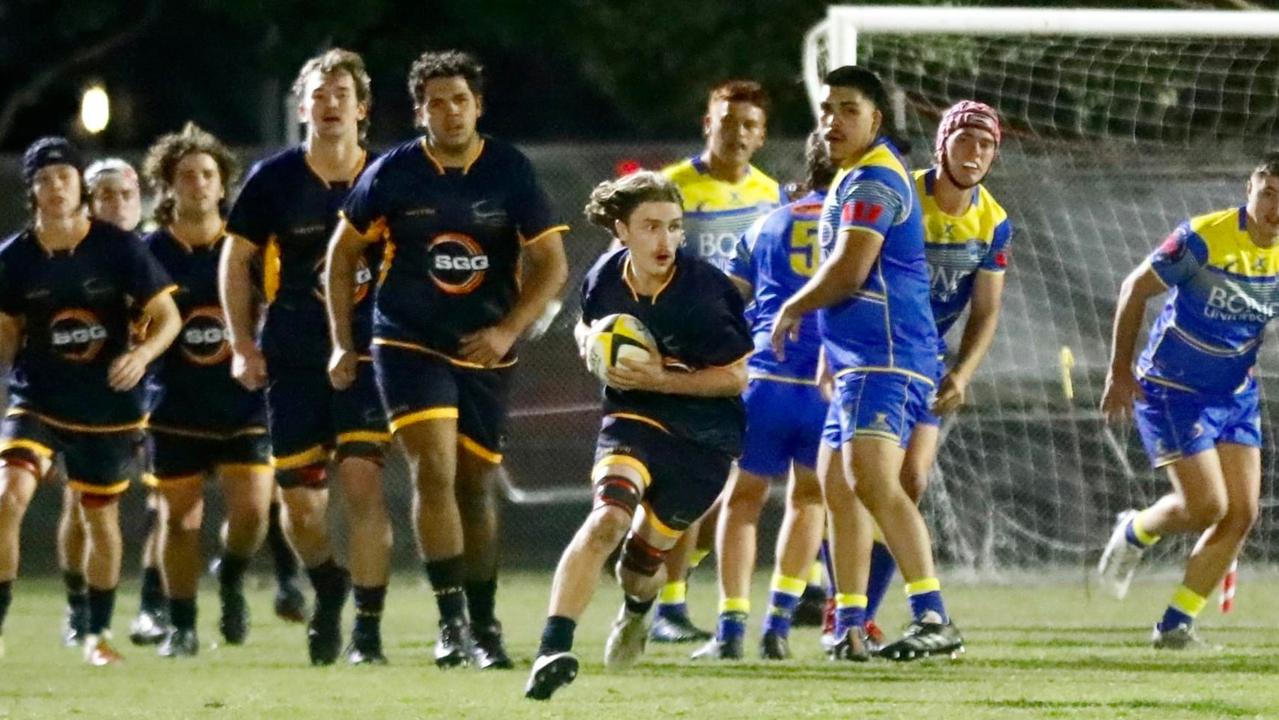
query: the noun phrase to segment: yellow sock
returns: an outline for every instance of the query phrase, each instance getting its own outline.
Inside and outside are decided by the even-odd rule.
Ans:
[[[671,582],[664,585],[658,597],[658,602],[665,605],[682,604],[686,602],[687,588],[687,583],[684,581]]]
[[[808,580],[808,584],[819,586],[823,585],[824,575],[824,570],[823,563],[816,561],[811,566]]]

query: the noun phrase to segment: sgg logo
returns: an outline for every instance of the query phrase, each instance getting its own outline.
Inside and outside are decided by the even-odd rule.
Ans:
[[[202,306],[190,310],[184,319],[180,348],[183,356],[191,363],[202,366],[216,365],[227,360],[230,356],[229,337],[220,306]]]
[[[482,247],[472,237],[459,233],[444,233],[433,238],[428,244],[428,251],[431,255],[430,276],[435,285],[445,293],[457,295],[470,293],[482,283],[490,262]]]
[[[50,342],[52,349],[66,360],[83,363],[91,362],[98,354],[109,335],[107,330],[100,322],[95,314],[89,310],[74,308],[60,311],[54,315],[50,322]]]
[[[356,306],[367,297],[373,280],[373,272],[364,256],[360,256],[353,273],[354,285],[353,302]],[[313,296],[322,303],[326,302],[324,279],[326,259],[322,257],[315,264],[316,281],[313,291]]]

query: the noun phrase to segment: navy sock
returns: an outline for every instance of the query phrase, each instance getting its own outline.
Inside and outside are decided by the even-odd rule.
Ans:
[[[576,621],[563,616],[549,616],[542,634],[537,656],[542,656],[562,652],[567,652],[572,650],[576,625]]]
[[[116,588],[100,589],[89,586],[88,591],[89,621],[89,634],[100,634],[110,629],[114,608],[116,593]]]
[[[472,623],[478,626],[487,626],[496,622],[495,611],[495,600],[497,584],[496,578],[482,581],[466,582],[464,586],[469,616]]]
[[[197,603],[196,598],[169,598],[170,621],[176,629],[194,629],[197,615]]]
[[[433,590],[439,611],[441,622],[459,621],[466,622],[466,601],[465,588],[463,583],[464,565],[463,557],[460,555],[438,560],[429,560],[424,563],[424,568]]]
[[[890,586],[896,570],[895,560],[885,544],[880,542],[874,542],[872,550],[867,595],[868,601],[866,612],[867,618],[873,620]]]

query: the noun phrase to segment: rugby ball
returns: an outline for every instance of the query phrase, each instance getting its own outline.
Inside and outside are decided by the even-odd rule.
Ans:
[[[619,313],[600,318],[592,324],[584,342],[584,355],[588,370],[603,382],[607,382],[607,370],[615,365],[623,358],[630,358],[637,361],[644,361],[657,352],[656,342],[645,326],[634,316]]]

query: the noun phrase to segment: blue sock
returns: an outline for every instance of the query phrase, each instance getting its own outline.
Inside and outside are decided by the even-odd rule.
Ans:
[[[886,545],[880,542],[875,542],[872,549],[867,596],[868,600],[866,613],[868,619],[873,620],[876,616],[878,610],[895,574],[896,564]]]
[[[788,636],[794,612],[802,597],[807,582],[803,579],[774,574],[771,583],[769,607],[765,616],[764,632],[771,632],[784,636]]]
[[[682,602],[680,603],[659,603],[657,607],[656,617],[672,620],[680,620],[688,617],[687,604]]]
[[[945,609],[940,589],[940,582],[935,578],[927,578],[907,583],[906,589],[913,618],[918,622],[927,612],[933,612],[937,614],[943,623],[949,622]]]
[[[715,638],[721,642],[726,642],[743,638],[745,634],[745,628],[748,615],[741,612],[729,611],[720,613]]]
[[[1165,632],[1173,629],[1180,625],[1193,625],[1194,618],[1182,611],[1169,605],[1158,625],[1160,631]]]
[[[1197,615],[1201,612],[1207,601],[1205,597],[1199,595],[1183,585],[1176,590],[1164,615],[1158,625],[1158,629],[1162,632],[1170,631],[1180,625],[1192,625]]]
[[[864,626],[866,619],[866,595],[836,594],[835,638],[842,638],[850,628]]]

